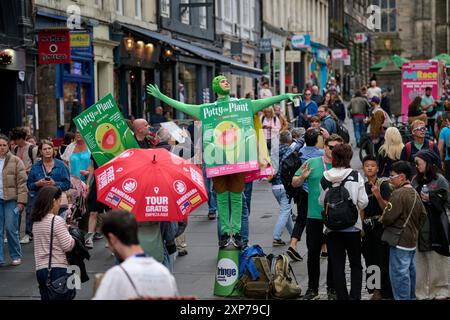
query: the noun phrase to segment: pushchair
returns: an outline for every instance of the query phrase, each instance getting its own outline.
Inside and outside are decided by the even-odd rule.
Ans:
[[[68,200],[68,205],[64,217],[67,223],[72,226],[77,227],[80,221],[87,212],[86,204],[87,190],[86,184],[78,177],[71,175],[71,188],[66,192]]]

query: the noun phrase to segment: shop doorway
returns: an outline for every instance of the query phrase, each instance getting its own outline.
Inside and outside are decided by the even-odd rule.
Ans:
[[[1,110],[0,112],[2,116],[0,118],[0,133],[8,135],[11,130],[15,127],[19,125],[20,121],[20,107],[17,102],[17,88],[16,83],[17,73],[13,71],[2,70],[0,73],[0,106]]]

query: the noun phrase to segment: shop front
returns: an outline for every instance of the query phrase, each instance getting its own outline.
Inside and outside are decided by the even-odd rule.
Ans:
[[[61,138],[69,130],[75,130],[72,119],[95,102],[94,75],[94,65],[92,41],[92,35],[93,31],[92,26],[87,25],[86,29],[74,31],[70,31],[70,36],[74,45],[70,49],[70,63],[50,64],[41,64],[37,66],[38,80],[39,122],[39,137],[56,137]],[[36,17],[36,30],[51,32],[55,30],[67,30],[66,25],[67,17],[46,11],[38,11]]]
[[[318,86],[321,92],[326,86],[326,82],[327,84],[329,69],[328,71],[329,57],[329,49],[325,46],[318,43],[312,42],[311,68],[313,84]]]
[[[183,120],[189,117],[185,114],[178,111],[146,95],[145,86],[150,83],[154,83],[158,85],[163,93],[174,99],[191,104],[200,104],[215,101],[211,86],[212,79],[216,74],[223,73],[237,74],[246,76],[251,75],[261,75],[261,70],[249,66],[245,64],[224,56],[220,53],[216,52],[155,32],[131,25],[115,23],[116,41],[121,41],[121,46],[125,46],[128,40],[124,39],[124,35],[133,38],[133,42],[140,38],[142,42],[154,44],[155,52],[151,59],[151,69],[141,73],[141,78],[136,77],[136,83],[140,84],[140,88],[136,87],[136,99],[133,99],[133,86],[128,86],[123,80],[119,82],[118,94],[120,103],[124,106],[125,111],[131,104],[141,105],[139,99],[146,103],[146,114],[142,113],[140,108],[136,108],[138,115],[142,114],[148,116],[154,113],[155,107],[161,106],[165,112],[169,111],[174,119]],[[127,70],[123,56],[117,57],[118,52],[116,52],[116,62],[119,66],[119,70]],[[130,82],[134,81],[131,75]],[[117,37],[122,36],[122,41]],[[130,112],[134,108],[129,108]]]

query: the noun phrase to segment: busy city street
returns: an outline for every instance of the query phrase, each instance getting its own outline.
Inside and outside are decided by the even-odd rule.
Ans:
[[[399,301],[450,301],[450,0],[1,0],[0,9],[0,303],[62,301],[95,305],[96,301],[141,300],[173,303],[165,317],[237,315],[269,317],[272,306],[303,301],[377,301],[381,304]]]

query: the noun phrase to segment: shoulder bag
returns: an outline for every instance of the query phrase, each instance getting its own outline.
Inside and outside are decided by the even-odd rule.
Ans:
[[[71,274],[67,273],[52,281],[51,278],[51,269],[52,253],[53,245],[54,223],[55,217],[52,218],[51,228],[50,243],[49,263],[48,268],[48,275],[46,284],[49,300],[73,300],[76,294],[76,289],[69,289],[67,285]]]
[[[381,239],[384,242],[393,247],[396,247],[398,244],[402,233],[409,221],[416,204],[417,198],[417,192],[415,192],[415,196],[413,205],[405,222],[402,226],[401,228],[394,226],[389,226],[384,229]]]

